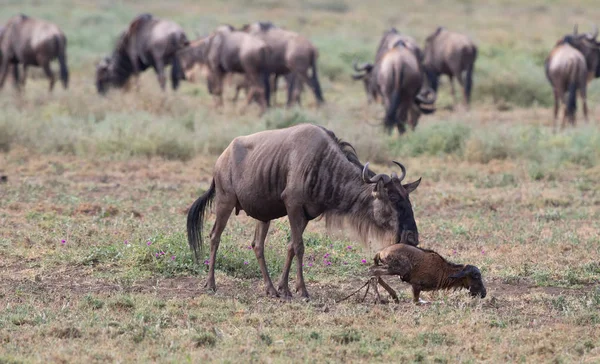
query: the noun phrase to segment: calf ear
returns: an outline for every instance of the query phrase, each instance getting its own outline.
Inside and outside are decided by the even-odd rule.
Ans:
[[[464,269],[459,272],[448,277],[450,278],[457,279],[462,278],[466,276],[465,270]]]
[[[419,185],[421,181],[421,178],[419,178],[419,179],[411,183],[405,184],[403,186],[407,191],[409,194],[413,192]]]

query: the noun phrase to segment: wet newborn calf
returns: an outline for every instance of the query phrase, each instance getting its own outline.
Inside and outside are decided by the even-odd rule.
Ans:
[[[419,297],[421,291],[431,291],[443,289],[458,288],[469,289],[470,294],[474,297],[479,296],[483,299],[486,295],[486,290],[483,283],[480,270],[476,266],[450,263],[437,253],[433,251],[411,246],[404,244],[394,244],[378,252],[374,259],[374,265],[368,269],[371,276],[377,277],[377,282],[383,286],[397,302],[397,296],[394,290],[382,281],[381,276],[390,275],[397,275],[403,281],[412,285],[414,303],[424,303]]]

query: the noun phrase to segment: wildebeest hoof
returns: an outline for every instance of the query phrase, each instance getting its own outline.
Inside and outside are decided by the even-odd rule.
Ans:
[[[427,305],[431,303],[431,302],[423,300],[420,298],[419,297],[418,301],[415,302],[416,305]]]
[[[279,293],[276,291],[274,287],[269,287],[268,289],[267,287],[266,294],[269,298],[270,297],[274,298],[279,297]]]

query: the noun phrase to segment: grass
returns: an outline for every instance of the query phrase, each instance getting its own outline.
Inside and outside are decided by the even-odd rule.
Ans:
[[[176,4],[61,0],[50,3],[4,3],[0,23],[19,11],[58,22],[67,34],[72,88],[47,94],[47,82],[32,68],[25,92],[17,96],[8,84],[0,96],[0,175],[8,177],[0,186],[0,362],[146,361],[161,362],[303,361],[330,362],[470,362],[478,361],[593,362],[600,358],[600,289],[600,218],[599,85],[592,81],[589,88],[590,122],[554,134],[551,124],[551,94],[541,66],[551,46],[577,22],[582,26],[600,15],[593,2],[586,0],[574,5],[564,1],[481,3],[460,0],[436,5],[422,1],[399,8],[395,2],[321,1],[180,2]],[[432,248],[453,262],[474,264],[481,269],[489,293],[485,300],[471,300],[465,291],[425,294],[431,305],[413,306],[409,287],[392,278],[388,282],[399,291],[401,304],[372,305],[372,297],[337,302],[364,283],[366,267],[374,256],[340,231],[327,232],[322,221],[311,222],[305,234],[305,275],[311,300],[283,302],[265,297],[261,274],[252,249],[253,221],[243,214],[231,218],[222,240],[217,261],[217,293],[205,292],[207,249],[200,264],[194,264],[185,237],[186,209],[209,186],[214,160],[235,136],[308,122],[324,125],[355,146],[362,161],[370,161],[377,171],[391,171],[390,160],[399,160],[407,166],[410,180],[423,176],[423,183],[411,198],[423,247]],[[194,33],[205,34],[222,22],[240,25],[254,19],[271,20],[307,35],[319,48],[319,72],[327,104],[317,109],[309,91],[303,97],[303,108],[273,108],[260,118],[254,105],[243,114],[240,105],[215,110],[204,84],[184,83],[179,92],[160,93],[154,73],[142,74],[140,90],[97,97],[93,84],[94,63],[110,50],[118,31],[137,13],[147,11],[179,22],[192,38]],[[447,81],[442,84],[436,114],[422,118],[416,130],[401,137],[387,134],[378,126],[383,112],[379,105],[367,105],[362,85],[351,81],[353,60],[370,61],[382,31],[392,25],[422,41],[440,22],[435,14],[444,14],[443,25],[470,34],[479,45],[472,110],[449,111],[451,100]],[[285,219],[272,222],[264,254],[273,280],[280,275],[289,240],[289,224]],[[214,216],[210,214],[205,229],[210,229]]]

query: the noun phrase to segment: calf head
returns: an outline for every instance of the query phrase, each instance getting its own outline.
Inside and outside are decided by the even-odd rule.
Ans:
[[[470,265],[466,265],[461,271],[455,274],[450,276],[449,278],[461,280],[462,287],[469,289],[470,294],[473,298],[479,296],[484,299],[487,293],[482,278],[480,270],[476,266]]]
[[[368,163],[364,166],[362,177],[364,182],[373,185],[372,196],[374,197],[373,208],[373,216],[376,224],[383,229],[395,231],[395,242],[416,246],[418,245],[418,231],[411,203],[408,195],[417,188],[422,179],[406,184],[401,183],[406,175],[406,169],[401,163],[393,161],[402,169],[402,174],[399,178],[395,172],[390,175],[384,174],[378,174],[372,177],[368,176]]]

